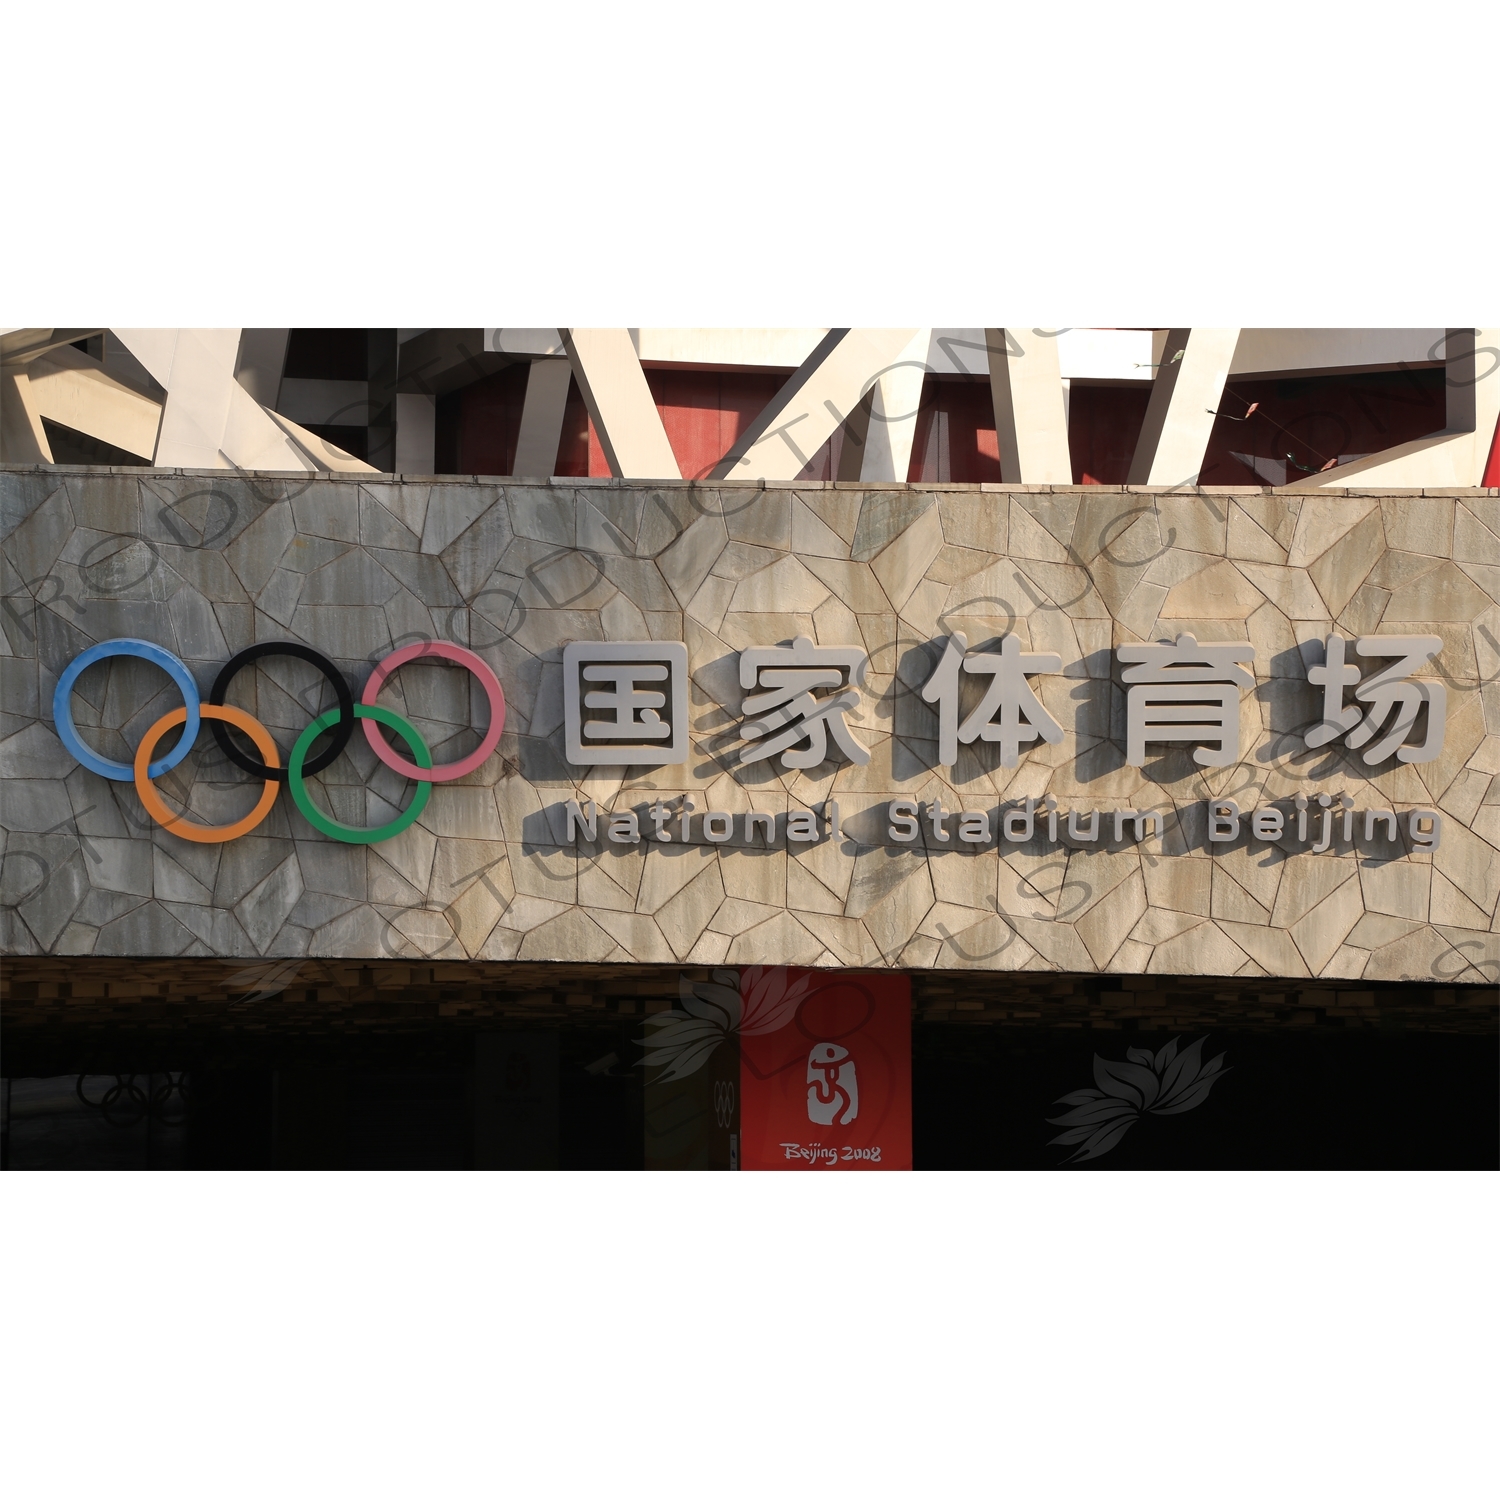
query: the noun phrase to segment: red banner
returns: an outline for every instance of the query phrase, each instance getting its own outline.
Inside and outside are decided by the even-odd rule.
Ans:
[[[825,970],[752,968],[741,971],[740,1081],[741,1166],[747,1170],[910,1170],[912,1166],[910,982],[906,976]]]

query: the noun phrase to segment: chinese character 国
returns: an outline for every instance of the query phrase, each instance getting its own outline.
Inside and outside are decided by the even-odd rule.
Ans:
[[[688,650],[682,642],[578,642],[568,644],[563,653],[565,727],[565,754],[570,763],[585,765],[680,765],[688,759]]]
[[[938,705],[939,721],[938,765],[951,766],[956,762],[959,743],[970,744],[977,740],[999,743],[1002,767],[1015,767],[1020,746],[1040,738],[1051,744],[1061,743],[1065,732],[1039,700],[1027,680],[1027,675],[1060,671],[1062,657],[1051,652],[1024,653],[1015,634],[1004,637],[999,653],[968,653],[967,636],[961,632],[950,633],[943,656],[922,691],[923,700]],[[960,723],[960,670],[970,674],[991,674],[991,684],[976,708]]]

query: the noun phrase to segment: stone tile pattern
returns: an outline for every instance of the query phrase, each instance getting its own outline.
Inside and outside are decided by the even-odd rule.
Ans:
[[[901,967],[1493,984],[1500,971],[1500,493],[1479,490],[1403,495],[974,486],[719,486],[465,480],[413,482],[15,468],[1,474],[3,872],[0,937],[11,954]],[[336,660],[359,690],[372,660],[423,635],[469,644],[499,672],[509,706],[501,749],[470,778],[438,787],[415,827],[368,849],[324,840],[282,798],[256,834],[222,846],[185,844],[144,818],[131,786],[108,783],[70,762],[51,729],[55,675],[83,647],[121,634],[160,640],[188,661],[205,692],[228,655],[258,639],[302,639]],[[1436,762],[1371,769],[1340,744],[1308,753],[1300,731],[1320,710],[1305,670],[1329,633],[1438,633],[1449,700],[1446,749]],[[569,767],[562,755],[561,652],[569,639],[686,640],[692,665],[692,749],[687,765],[650,770]],[[738,770],[738,650],[796,637],[868,649],[872,668],[856,727],[873,758],[787,773],[776,761]],[[1145,768],[1124,765],[1124,699],[1114,647],[1184,632],[1253,642],[1257,687],[1243,699],[1239,763],[1204,771],[1185,749],[1154,748]],[[953,768],[936,768],[936,716],[919,694],[948,629],[978,645],[1013,630],[1027,649],[1060,653],[1062,672],[1031,680],[1068,735],[1002,769],[994,746],[964,746]],[[1243,807],[1313,790],[1350,791],[1359,806],[1438,807],[1445,819],[1440,849],[1374,859],[1363,842],[1316,855],[1255,843],[1207,844],[1204,799],[1233,795]],[[1164,813],[1161,841],[896,848],[880,841],[891,796],[978,810],[1051,793],[1065,812],[1128,806]],[[838,798],[848,839],[759,850],[692,843],[563,844],[562,802],[592,797],[604,812],[693,796],[697,810],[785,814]],[[76,721],[103,751],[121,758],[173,699],[152,669],[124,661],[91,669],[75,697]],[[405,669],[383,699],[415,720],[441,761],[465,753],[486,710],[462,673],[438,665]],[[286,752],[311,713],[333,703],[312,669],[288,661],[239,680],[230,697],[260,715]],[[385,820],[411,793],[357,738],[320,780],[329,810],[348,823]],[[240,816],[259,787],[217,759],[208,734],[164,788],[208,821]]]

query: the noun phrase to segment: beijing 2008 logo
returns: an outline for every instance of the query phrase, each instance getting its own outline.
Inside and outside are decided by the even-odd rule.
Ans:
[[[356,705],[345,677],[325,655],[297,642],[262,642],[238,652],[220,671],[204,703],[186,663],[169,651],[145,640],[122,638],[93,645],[74,658],[59,678],[53,700],[54,724],[64,746],[84,766],[109,780],[133,781],[142,804],[156,821],[182,839],[200,843],[224,842],[249,833],[268,816],[281,784],[288,784],[295,805],[306,821],[331,838],[348,843],[375,843],[401,834],[422,814],[435,783],[453,781],[475,770],[494,751],[503,730],[506,703],[496,674],[474,652],[447,642],[425,641],[396,650],[376,664]],[[115,656],[138,657],[165,670],[183,694],[184,706],[170,711],[151,725],[138,745],[132,764],[107,759],[85,746],[73,723],[71,698],[76,681],[90,665]],[[421,658],[437,658],[465,666],[478,680],[489,700],[489,724],[478,749],[456,761],[435,767],[429,747],[408,719],[374,702],[384,683],[401,665]],[[339,706],[315,718],[299,735],[284,769],[268,729],[248,713],[223,703],[232,678],[243,668],[267,656],[294,656],[315,665],[334,687]],[[419,785],[408,807],[389,822],[369,829],[345,825],[324,814],[311,799],[303,778],[328,768],[347,746],[359,719],[370,747],[381,762]],[[232,763],[267,783],[252,812],[230,825],[213,826],[195,822],[170,809],[152,782],[182,762],[195,745],[202,720],[208,720],[219,748]],[[165,756],[153,762],[151,757],[164,735],[181,725],[180,740]],[[387,743],[377,726],[386,726],[404,741],[414,759],[405,759]],[[228,731],[230,725],[244,733],[260,753],[260,761],[233,742]],[[309,760],[313,743],[326,732],[332,735],[329,744]]]

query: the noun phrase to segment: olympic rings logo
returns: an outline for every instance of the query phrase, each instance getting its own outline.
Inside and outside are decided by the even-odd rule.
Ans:
[[[298,642],[260,642],[234,655],[219,673],[204,703],[189,668],[173,653],[145,640],[122,638],[93,645],[74,658],[59,678],[53,700],[54,726],[64,746],[83,766],[112,781],[133,781],[143,806],[157,822],[179,837],[197,843],[221,843],[250,833],[269,813],[282,783],[288,785],[295,806],[307,822],[332,839],[355,844],[380,842],[405,831],[425,810],[434,783],[453,781],[473,771],[494,751],[503,730],[506,703],[496,674],[473,652],[448,642],[420,642],[395,651],[376,664],[356,704],[346,679],[326,656]],[[183,696],[184,705],[168,712],[147,729],[130,764],[105,758],[83,744],[72,719],[72,694],[79,677],[91,665],[111,657],[134,657],[158,666],[170,676]],[[460,759],[438,767],[414,724],[374,700],[396,669],[419,658],[444,659],[469,669],[485,691],[489,704],[489,724],[478,749]],[[333,686],[339,705],[314,719],[301,733],[284,768],[270,733],[256,718],[224,702],[231,681],[241,669],[269,655],[293,657],[311,663]],[[418,784],[410,805],[392,821],[369,829],[343,824],[326,815],[311,799],[304,779],[329,767],[348,745],[358,719],[370,747],[380,762]],[[205,719],[223,755],[250,775],[264,778],[265,789],[252,811],[233,824],[214,826],[193,821],[170,808],[152,782],[182,762],[191,751]],[[164,736],[179,725],[183,731],[176,745],[158,761],[151,758]],[[387,743],[378,726],[387,727],[404,741],[412,756],[406,760]],[[230,738],[230,726],[248,736],[261,758],[248,754]],[[309,759],[314,742],[327,732],[331,743]]]
[[[167,1073],[163,1084],[153,1084],[153,1075],[147,1075],[147,1088],[143,1089],[136,1081],[137,1075],[117,1075],[98,1100],[89,1098],[84,1088],[89,1075],[78,1075],[74,1092],[80,1102],[92,1110],[98,1110],[107,1124],[127,1130],[148,1117],[163,1125],[179,1126],[185,1122],[187,1110],[187,1075]],[[171,1106],[174,1094],[178,1101],[176,1107]]]

